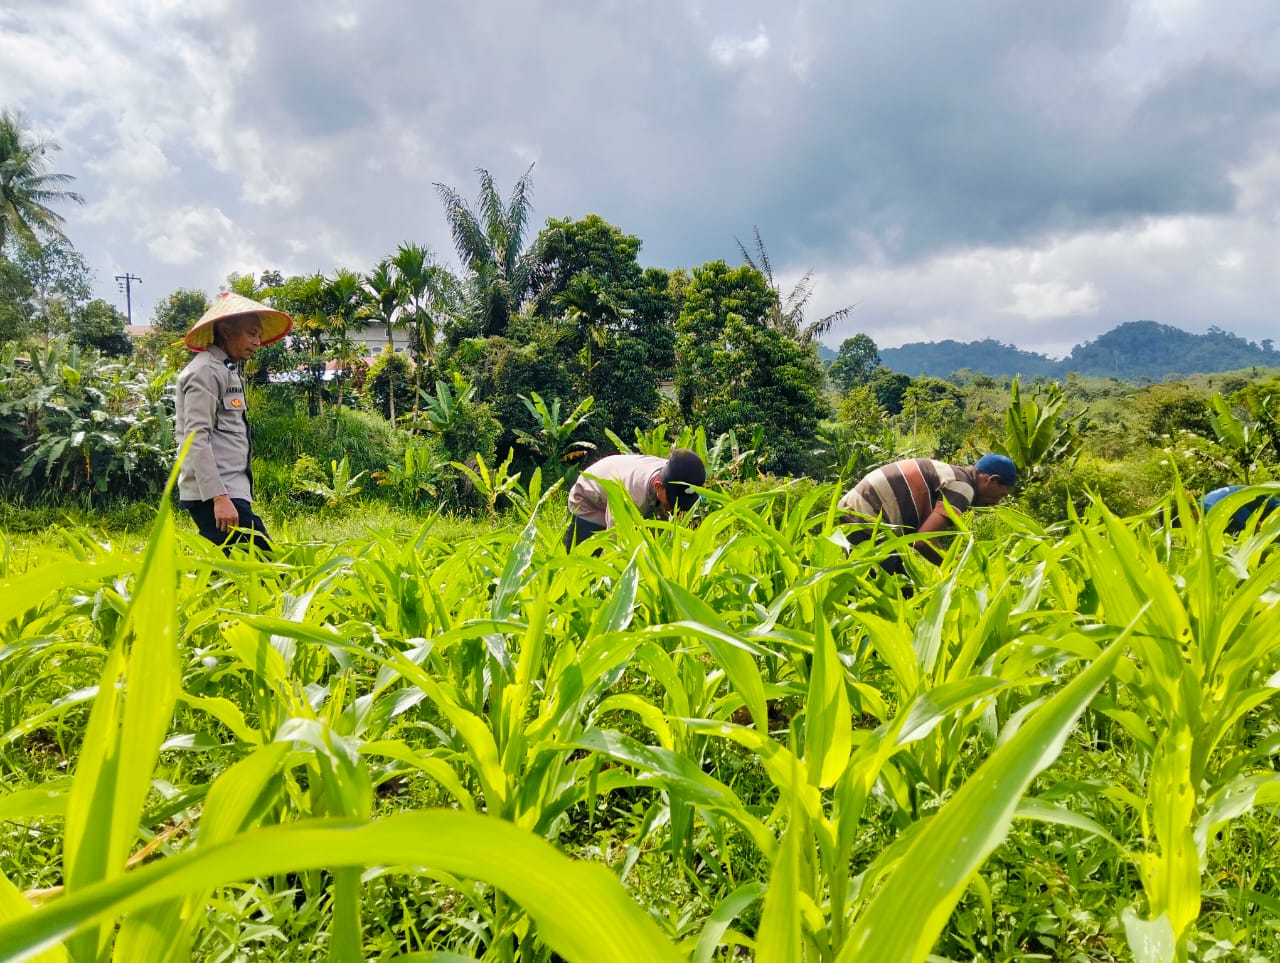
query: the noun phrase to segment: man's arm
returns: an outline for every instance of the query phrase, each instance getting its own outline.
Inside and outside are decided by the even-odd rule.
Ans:
[[[929,515],[917,530],[917,534],[923,535],[950,530],[952,525],[945,500],[939,500]],[[941,562],[941,555],[932,543],[932,539],[919,539],[913,541],[913,547],[932,563],[936,565]]]

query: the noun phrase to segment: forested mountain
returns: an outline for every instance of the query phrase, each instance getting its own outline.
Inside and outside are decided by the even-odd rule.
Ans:
[[[964,344],[951,340],[933,343],[915,343],[879,350],[883,365],[913,376],[923,374],[943,378],[962,368],[995,376],[1014,375],[1060,377],[1071,371],[1090,376],[1161,380],[1169,376],[1232,370],[1255,366],[1280,366],[1280,355],[1269,338],[1255,343],[1212,326],[1206,334],[1196,334],[1147,320],[1123,323],[1095,340],[1077,345],[1068,357],[1058,360],[989,339]]]
[[[938,342],[911,343],[898,348],[880,349],[880,357],[883,364],[891,369],[915,376],[921,374],[944,378],[955,371],[965,368],[995,376],[1009,376],[1020,374],[1024,376],[1055,375],[1061,363],[1044,355],[1019,349],[1014,346],[1001,343],[993,339],[964,343],[949,339]]]

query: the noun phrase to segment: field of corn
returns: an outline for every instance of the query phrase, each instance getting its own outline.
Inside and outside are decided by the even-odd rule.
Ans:
[[[561,530],[526,503],[524,523],[446,541],[429,521],[415,534],[289,545],[271,562],[216,554],[162,509],[141,555],[69,533],[62,558],[0,569],[0,960],[154,962],[195,960],[656,961],[1197,960],[1280,960],[1279,734],[1273,698],[1280,687],[1280,512],[1243,537],[1223,534],[1231,502],[1196,525],[1180,492],[1150,516],[1121,520],[1100,506],[1047,531],[1010,508],[983,513],[952,540],[943,567],[914,564],[914,594],[874,565],[894,543],[848,551],[830,486],[706,498],[693,526],[641,521],[625,498],[615,503],[616,533],[565,554]]]

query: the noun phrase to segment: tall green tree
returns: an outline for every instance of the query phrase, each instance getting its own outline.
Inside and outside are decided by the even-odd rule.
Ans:
[[[204,291],[190,288],[178,288],[156,303],[154,307],[151,323],[153,328],[171,338],[181,339],[191,327],[209,308],[209,300]]]
[[[34,289],[30,281],[17,264],[0,254],[0,344],[25,340],[35,333],[32,325]]]
[[[660,403],[659,385],[673,376],[676,309],[669,291],[669,274],[658,269],[641,269],[637,258],[642,242],[594,214],[581,219],[550,219],[534,243],[538,256],[532,300],[533,314],[555,328],[554,344],[573,380],[577,396],[596,398],[595,441],[604,442],[603,429],[609,428],[624,437],[653,425]]]
[[[755,253],[749,252],[741,241],[737,242],[746,265],[758,271],[765,279],[768,286],[775,294],[774,304],[769,309],[766,320],[770,327],[803,345],[814,344],[835,322],[844,318],[852,311],[852,305],[843,307],[817,320],[806,322],[804,309],[813,295],[813,271],[807,271],[784,297],[775,279],[770,259],[758,229],[753,227]]]
[[[47,335],[68,334],[74,313],[90,300],[93,275],[83,257],[70,245],[61,241],[37,242],[24,240],[16,245],[15,262],[32,287],[32,322],[38,331]]]
[[[82,347],[91,347],[110,357],[125,357],[133,352],[133,344],[124,330],[128,320],[116,307],[101,299],[94,299],[74,312],[69,325],[70,341]]]
[[[503,202],[488,171],[479,168],[480,192],[474,211],[454,188],[440,183],[435,184],[444,206],[445,214],[458,255],[469,274],[470,333],[486,337],[504,334],[513,316],[520,308],[530,290],[538,257],[536,250],[524,250],[524,240],[531,209],[531,166],[516,182],[509,200]]]
[[[85,203],[79,194],[62,188],[74,180],[71,175],[49,171],[50,156],[60,149],[56,143],[34,137],[21,114],[6,110],[0,113],[0,252],[12,241],[38,244],[50,241],[69,242],[62,229],[64,218],[49,206],[60,202]]]
[[[445,324],[459,317],[464,309],[463,294],[459,280],[445,265],[439,263],[427,247],[405,242],[391,259],[401,288],[401,304],[403,324],[409,331],[410,351],[418,365],[434,365],[440,333]]]
[[[764,462],[771,471],[802,472],[821,417],[827,412],[822,393],[825,376],[813,345],[802,345],[769,323],[777,295],[760,272],[746,265],[732,270],[721,260],[696,268],[685,291],[678,323],[676,385],[681,414],[688,423],[703,426],[710,436],[731,430],[748,437],[758,425],[767,428]]]
[[[321,300],[325,320],[326,358],[337,363],[336,379],[338,386],[337,404],[343,405],[346,385],[363,351],[352,337],[352,332],[359,319],[359,313],[363,303],[363,277],[358,273],[341,267],[325,280]]]
[[[843,392],[867,383],[880,363],[880,356],[875,342],[866,334],[860,333],[842,341],[836,357],[828,368],[828,376],[834,386]]]

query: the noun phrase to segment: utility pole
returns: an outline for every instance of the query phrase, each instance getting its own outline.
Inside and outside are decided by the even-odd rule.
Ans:
[[[118,287],[126,296],[126,300],[128,324],[132,326],[131,307],[131,283],[141,283],[141,278],[126,272],[126,274],[113,276],[118,283]]]

